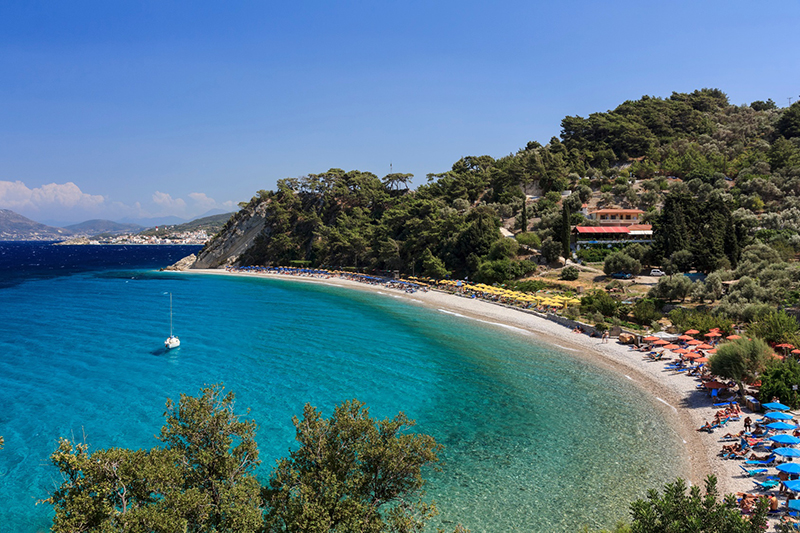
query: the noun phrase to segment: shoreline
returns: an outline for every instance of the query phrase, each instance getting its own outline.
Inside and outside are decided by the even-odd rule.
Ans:
[[[642,354],[614,341],[602,343],[601,339],[574,333],[567,327],[523,310],[484,300],[467,298],[437,290],[425,292],[398,292],[390,295],[434,310],[455,314],[518,335],[526,333],[532,335],[537,341],[569,352],[573,356],[603,368],[608,369],[629,380],[652,397],[652,405],[682,439],[682,456],[686,458],[687,483],[704,488],[704,480],[709,473],[717,476],[719,495],[740,492],[756,492],[751,478],[744,476],[737,461],[725,460],[718,456],[720,434],[696,431],[707,421],[712,420],[717,410],[703,392],[697,389],[695,380],[685,375],[665,370],[663,361],[647,361]],[[338,277],[326,278],[286,275],[261,272],[232,272],[221,269],[189,269],[181,272],[191,273],[274,279],[321,284],[382,294],[393,290],[381,285],[372,285]],[[721,430],[727,432],[737,432],[744,423],[739,420]],[[743,406],[743,416],[750,414]],[[651,487],[660,491],[663,487]]]

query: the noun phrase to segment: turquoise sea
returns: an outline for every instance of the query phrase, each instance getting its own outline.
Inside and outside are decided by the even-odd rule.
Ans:
[[[0,433],[7,443],[0,453],[0,531],[16,532],[47,531],[50,507],[35,503],[60,483],[59,474],[47,461],[60,436],[86,441],[94,449],[114,446],[154,447],[166,399],[197,393],[202,385],[222,382],[237,395],[237,408],[257,421],[262,464],[260,475],[265,480],[277,459],[288,454],[295,436],[291,420],[307,401],[329,414],[335,404],[354,397],[366,402],[374,416],[389,417],[402,410],[445,446],[441,472],[429,474],[428,497],[435,499],[441,512],[432,524],[450,529],[459,521],[474,532],[574,531],[582,526],[609,527],[628,514],[629,501],[687,471],[680,438],[661,418],[653,397],[623,377],[589,364],[575,354],[540,342],[536,338],[409,303],[391,290],[382,295],[293,281],[161,272],[154,270],[196,250],[141,247],[113,250],[87,246],[54,252],[41,244],[0,244]],[[162,342],[169,332],[169,292],[174,298],[174,328],[183,346],[165,354]],[[37,260],[17,260],[35,248]],[[73,254],[73,262],[62,268],[65,254]]]

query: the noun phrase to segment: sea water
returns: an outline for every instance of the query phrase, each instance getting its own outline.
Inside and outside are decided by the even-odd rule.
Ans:
[[[48,459],[61,436],[90,444],[91,450],[112,447],[148,448],[156,445],[166,399],[196,393],[206,384],[222,383],[237,395],[236,410],[257,422],[262,465],[257,473],[264,482],[277,461],[295,446],[292,420],[308,402],[328,414],[341,401],[356,398],[367,404],[373,417],[392,417],[401,410],[418,423],[414,430],[430,434],[445,446],[439,471],[427,471],[427,495],[441,510],[431,525],[452,529],[459,521],[474,532],[537,531],[574,531],[584,525],[596,529],[626,518],[630,501],[686,472],[679,437],[664,421],[652,397],[621,376],[586,362],[575,353],[542,343],[533,337],[409,303],[400,292],[368,293],[317,283],[155,271],[194,250],[165,247],[56,247],[37,244],[0,244],[0,433],[7,443],[0,453],[0,521],[2,532],[47,531],[53,510],[35,501],[45,498],[62,480]],[[174,331],[182,347],[165,353],[163,342],[169,333],[169,292],[173,295]]]

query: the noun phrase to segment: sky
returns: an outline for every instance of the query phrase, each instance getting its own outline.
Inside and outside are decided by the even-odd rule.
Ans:
[[[278,179],[323,172],[331,168],[368,171],[382,177],[391,171],[414,174],[413,185],[425,183],[427,174],[445,172],[466,155],[506,156],[534,140],[544,144],[559,133],[563,117],[602,112],[645,95],[660,97],[707,87],[722,89],[736,105],[770,98],[783,108],[800,98],[800,1],[782,0],[758,4],[740,1],[607,2],[579,1],[303,1],[64,1],[6,0],[0,4],[0,206],[41,222],[65,225],[91,219],[131,220],[172,215],[187,219],[212,210],[232,211],[262,189],[273,190]]]

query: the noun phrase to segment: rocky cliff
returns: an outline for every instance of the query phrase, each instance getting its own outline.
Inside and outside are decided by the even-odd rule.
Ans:
[[[199,253],[197,259],[191,268],[215,268],[228,265],[235,265],[240,257],[253,243],[256,238],[262,231],[265,225],[265,215],[268,204],[266,201],[253,201],[231,218],[222,229]]]

